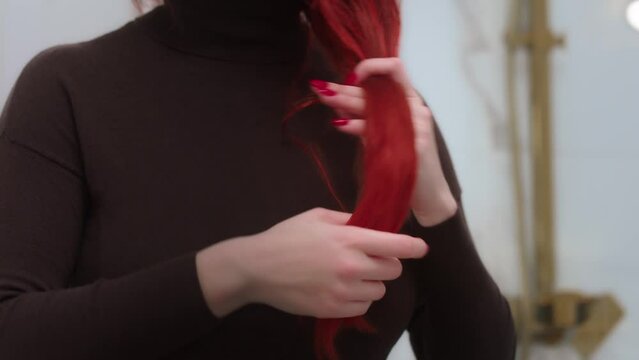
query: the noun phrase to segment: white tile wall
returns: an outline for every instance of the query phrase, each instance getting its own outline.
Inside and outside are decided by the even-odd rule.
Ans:
[[[639,207],[639,192],[635,188],[639,181],[639,142],[636,135],[639,131],[639,34],[625,22],[624,12],[629,0],[556,0],[551,2],[552,22],[557,31],[567,35],[568,46],[556,52],[553,59],[554,81],[556,160],[558,283],[561,288],[578,289],[595,293],[614,292],[627,310],[626,318],[594,358],[604,360],[631,360],[639,357],[639,343],[635,340],[639,330],[639,292],[635,278],[639,273],[639,263],[635,259],[639,246],[639,231],[635,225]],[[464,61],[470,64],[490,100],[503,117],[504,68],[502,43],[506,1],[477,0],[433,1],[406,0],[407,13],[404,53],[415,81],[431,102],[448,139],[465,192],[465,200],[472,229],[481,255],[505,293],[512,294],[519,288],[513,244],[512,207],[509,191],[509,161],[497,139],[491,138],[489,114],[462,74]],[[538,346],[535,350],[535,359],[576,360],[576,354],[569,347],[551,348]],[[472,51],[469,59],[463,60],[469,42],[476,42],[483,37],[479,50]]]
[[[123,24],[133,17],[133,7],[128,0],[105,1],[97,0],[0,0],[0,104],[4,104],[7,95],[25,63],[29,60],[38,52],[50,46],[57,44],[87,40]]]

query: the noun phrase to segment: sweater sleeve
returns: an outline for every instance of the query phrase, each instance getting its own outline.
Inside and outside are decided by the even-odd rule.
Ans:
[[[461,198],[461,191],[449,153],[439,128],[435,125],[438,150],[445,175],[459,206],[457,213],[451,218],[440,224],[430,227],[422,227],[413,216],[406,225],[406,231],[425,240],[429,245],[430,251],[425,257],[414,263],[416,278],[418,285],[418,302],[408,328],[410,341],[418,360],[446,359],[451,360],[511,360],[515,357],[516,339],[513,322],[508,304],[483,264],[474,246],[464,214]]]
[[[49,50],[33,59],[27,66],[16,83],[0,118],[0,354],[3,359],[150,359],[169,354],[194,341],[217,324],[219,320],[208,310],[199,286],[193,253],[183,254],[173,259],[118,278],[104,279],[78,287],[68,286],[82,240],[83,226],[90,202],[83,173],[79,142],[76,134],[70,97],[66,89],[64,80],[56,70],[61,60],[58,50]]]

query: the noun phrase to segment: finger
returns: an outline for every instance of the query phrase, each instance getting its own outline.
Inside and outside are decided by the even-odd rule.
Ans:
[[[333,109],[339,118],[340,119],[348,119],[353,117],[353,115],[343,110],[339,109]],[[335,123],[334,125],[336,125]]]
[[[386,292],[386,287],[382,281],[358,280],[352,282],[348,284],[349,288],[348,295],[349,298],[344,300],[355,301],[375,301],[379,300],[383,298]]]
[[[346,313],[339,317],[343,318],[359,316],[365,315],[369,309],[372,304],[372,301],[350,301],[346,302],[344,311]]]
[[[346,318],[360,316],[365,314],[373,303],[370,301],[343,301],[331,311],[329,313],[319,314],[316,317],[321,319],[326,318]]]
[[[354,117],[363,117],[365,110],[365,106],[366,102],[364,98],[341,93],[330,89],[325,91],[314,90],[318,96],[320,102],[338,111],[342,111],[351,115]]]
[[[373,230],[359,227],[349,226],[353,229],[348,236],[348,240],[352,242],[353,246],[370,256],[390,257],[401,258],[418,258],[423,257],[426,253],[428,248],[426,244],[422,239],[402,234],[397,234]]]
[[[321,220],[331,224],[338,225],[342,225],[346,224],[352,215],[353,214],[322,208],[316,208],[309,211],[312,213],[312,214]]]
[[[410,81],[407,73],[401,59],[394,57],[396,58],[377,58],[365,59],[358,64],[354,70],[354,73],[357,80],[355,84],[358,84],[367,78],[373,75],[387,75],[391,77],[405,88],[406,92],[409,97],[418,97]]]
[[[368,257],[372,260],[372,265],[367,272],[363,274],[362,278],[363,280],[382,281],[387,281],[394,280],[401,276],[403,270],[403,266],[400,260],[396,258],[380,257]]]
[[[360,87],[356,86],[339,84],[337,83],[332,83],[327,83],[327,88],[339,93],[350,96],[360,98],[365,98],[365,94],[364,90]]]
[[[347,85],[340,84],[321,80],[311,80],[310,84],[312,89],[317,93],[323,93],[321,92],[329,93],[332,91],[355,97],[364,98],[365,94],[362,88],[357,86]]]
[[[347,119],[341,118],[343,119],[336,119],[331,122],[339,131],[353,135],[358,136],[362,136],[364,133],[366,121],[362,119]]]
[[[408,101],[411,112],[412,118],[423,119],[432,119],[433,115],[431,109],[426,105],[424,103],[419,97],[415,97],[411,98],[408,98]]]
[[[418,97],[409,101],[413,122],[413,126],[415,137],[415,141],[416,151],[421,154],[427,148],[430,143],[436,152],[436,146],[434,136],[434,121],[432,113],[429,107],[426,106]]]
[[[370,256],[363,254],[366,259],[361,260],[360,263],[361,268],[356,272],[355,277],[356,279],[372,281],[388,281],[397,279],[401,275],[403,268],[400,260],[396,258]]]

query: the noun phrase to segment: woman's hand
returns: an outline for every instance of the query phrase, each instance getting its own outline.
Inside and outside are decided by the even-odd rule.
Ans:
[[[379,58],[365,60],[359,63],[347,80],[348,84],[331,83],[319,80],[311,80],[311,86],[318,96],[321,102],[333,109],[341,118],[333,121],[334,125],[343,132],[358,136],[362,136],[366,124],[365,115],[366,100],[364,90],[356,85],[371,75],[388,75],[404,87],[408,103],[410,107],[415,131],[415,144],[418,157],[418,169],[415,189],[411,203],[413,213],[422,226],[434,226],[450,218],[456,213],[458,206],[456,201],[445,178],[439,157],[436,143],[433,117],[431,111],[423,102],[412,86],[409,80],[403,64],[399,58]]]
[[[372,302],[381,299],[385,293],[384,281],[398,278],[402,271],[401,258],[420,258],[426,254],[427,246],[422,239],[400,234],[387,233],[345,225],[352,214],[317,208],[288,219],[257,235],[232,239],[218,243],[198,253],[196,261],[200,283],[205,298],[212,312],[220,318],[249,303],[263,303],[292,314],[312,316],[320,318],[340,318],[358,316],[366,313]]]

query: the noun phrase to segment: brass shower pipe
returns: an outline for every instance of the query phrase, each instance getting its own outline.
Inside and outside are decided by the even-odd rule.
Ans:
[[[515,76],[516,72],[516,53],[519,48],[524,47],[529,52],[531,113],[530,136],[533,166],[533,235],[535,246],[535,258],[537,263],[544,265],[536,275],[535,282],[536,295],[542,297],[552,294],[555,289],[554,219],[553,168],[553,148],[551,110],[551,87],[550,54],[554,47],[564,45],[564,38],[553,34],[549,27],[548,19],[547,0],[511,0],[512,11],[509,31],[507,35],[508,55],[508,74],[509,110],[514,140],[512,144],[518,172],[518,199],[523,199],[523,187],[521,179],[521,155],[517,117]],[[528,5],[526,10],[522,3]],[[525,19],[527,13],[530,19]],[[523,223],[523,210],[521,218]]]
[[[516,75],[517,68],[516,57],[519,44],[516,38],[520,31],[520,22],[523,17],[521,0],[511,0],[508,25],[506,71],[507,110],[509,127],[510,144],[512,160],[512,174],[516,216],[516,236],[519,253],[520,275],[520,298],[513,305],[513,312],[516,316],[520,344],[519,351],[521,360],[528,360],[530,355],[531,340],[532,334],[531,328],[532,318],[532,296],[530,286],[529,273],[531,269],[529,263],[530,256],[528,250],[526,230],[525,192],[523,174],[522,153],[518,115],[519,111],[516,96],[517,92]]]
[[[531,344],[535,341],[554,344],[565,340],[570,329],[575,332],[571,343],[584,358],[591,356],[603,342],[623,315],[623,311],[612,295],[589,296],[578,292],[556,291],[556,275],[553,173],[553,150],[551,98],[551,81],[550,56],[553,48],[564,45],[564,38],[553,33],[548,20],[548,0],[511,0],[509,28],[506,35],[507,53],[507,99],[513,162],[512,171],[516,204],[517,238],[520,259],[521,283],[521,297],[511,300],[520,338],[520,355],[523,360],[529,359]],[[532,220],[532,234],[534,256],[529,256],[526,223],[525,195],[517,102],[517,57],[518,49],[526,50],[529,62],[530,102],[530,147],[532,159],[532,193],[533,197]]]

